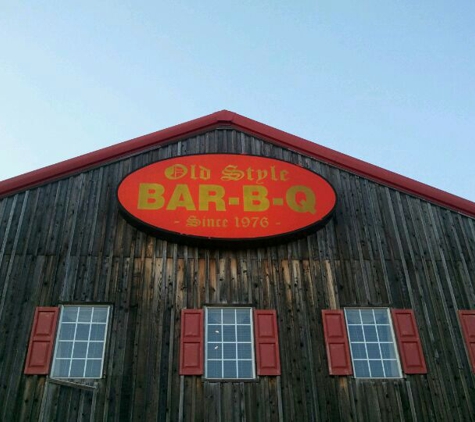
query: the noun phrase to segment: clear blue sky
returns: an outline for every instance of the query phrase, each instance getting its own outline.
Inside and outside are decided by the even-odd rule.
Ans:
[[[0,8],[0,180],[7,178],[223,109],[227,109],[471,200],[475,198],[475,1],[354,0],[294,1],[273,0],[209,1],[23,1],[3,0]]]

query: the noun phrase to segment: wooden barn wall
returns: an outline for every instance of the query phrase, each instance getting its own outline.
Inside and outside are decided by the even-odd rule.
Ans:
[[[471,374],[457,319],[457,309],[475,309],[475,220],[232,130],[219,129],[0,200],[0,420],[64,421],[83,420],[289,421],[470,420],[475,416],[475,377]],[[114,192],[124,175],[156,160],[188,154],[209,152],[258,154],[299,164],[329,179],[339,195],[335,216],[319,232],[297,241],[265,248],[232,250],[198,248],[169,243],[143,233],[128,224],[119,213]],[[179,318],[181,308],[198,308],[205,304],[249,304],[260,309],[277,309],[283,374],[279,377],[262,377],[256,382],[204,382],[200,376],[178,376]],[[384,306],[415,309],[429,372],[425,375],[410,375],[400,380],[358,380],[351,377],[329,377],[320,310],[347,306]],[[105,378],[89,384],[61,383],[43,376],[22,375],[34,308],[73,302],[111,303],[113,310],[105,362]]]

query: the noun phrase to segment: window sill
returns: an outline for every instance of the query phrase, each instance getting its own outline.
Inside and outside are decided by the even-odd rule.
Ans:
[[[69,380],[63,379],[47,377],[47,382],[58,385],[81,389],[89,391],[95,391],[98,387],[98,379],[90,380],[68,379]]]
[[[358,382],[368,382],[375,381],[379,382],[384,381],[388,381],[392,382],[397,381],[395,382],[405,381],[405,377],[391,377],[383,378],[385,377],[377,378],[379,377],[370,378],[354,377],[350,377],[353,379],[357,381]]]
[[[252,379],[248,379],[226,378],[219,379],[211,378],[204,378],[203,376],[203,381],[211,383],[223,383],[221,382],[230,383],[255,383],[259,381],[259,378]]]

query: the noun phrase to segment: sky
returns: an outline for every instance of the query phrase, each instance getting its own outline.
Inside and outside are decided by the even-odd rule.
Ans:
[[[471,0],[446,1],[438,0],[334,0],[146,1],[24,1],[2,0],[0,7],[0,181],[5,179],[221,110],[226,109],[475,202],[475,2]]]

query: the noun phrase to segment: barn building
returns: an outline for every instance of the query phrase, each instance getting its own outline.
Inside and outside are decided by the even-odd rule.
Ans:
[[[5,421],[413,421],[466,421],[475,419],[475,203],[463,199],[225,110],[0,182],[0,420]]]

